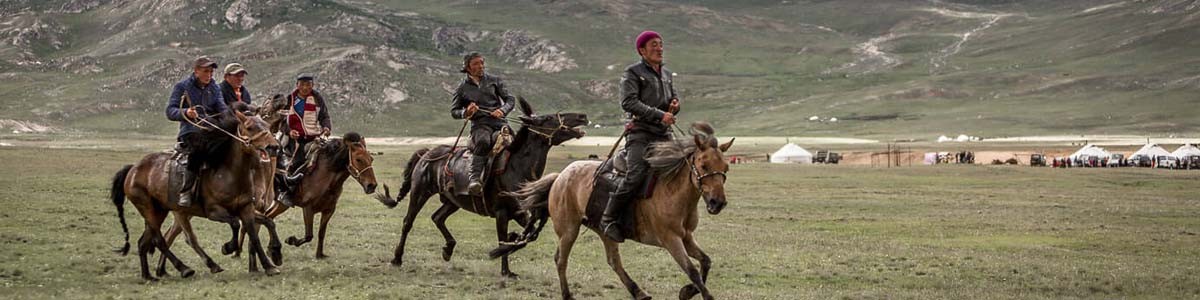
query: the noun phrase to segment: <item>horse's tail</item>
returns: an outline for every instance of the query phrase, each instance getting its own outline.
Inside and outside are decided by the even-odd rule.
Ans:
[[[427,148],[423,148],[414,152],[407,163],[406,168],[403,174],[403,182],[399,191],[396,197],[393,200],[390,195],[390,188],[384,183],[384,192],[382,195],[376,194],[375,198],[389,208],[393,208],[412,190],[412,177],[416,164],[421,161],[425,154],[431,150]]]
[[[504,243],[489,252],[489,257],[493,259],[511,254],[523,248],[529,243],[535,241],[549,216],[548,205],[551,188],[558,177],[560,173],[550,173],[535,181],[523,184],[520,190],[504,193],[505,196],[514,197],[519,199],[521,210],[531,215],[525,227],[524,233],[517,241]]]
[[[112,202],[115,205],[117,212],[125,237],[124,245],[120,248],[116,248],[112,251],[119,253],[123,256],[128,254],[130,248],[129,239],[129,233],[124,213],[125,194],[124,187],[128,174],[134,165],[126,165],[115,174],[112,180],[112,184],[110,193]]]

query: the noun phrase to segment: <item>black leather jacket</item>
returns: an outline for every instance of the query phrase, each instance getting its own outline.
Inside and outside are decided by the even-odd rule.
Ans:
[[[671,100],[678,98],[673,82],[673,73],[663,65],[661,72],[657,72],[643,60],[627,67],[622,78],[620,90],[621,100],[621,106],[633,124],[633,131],[665,136],[669,134],[669,127],[661,122],[663,116],[669,108]]]

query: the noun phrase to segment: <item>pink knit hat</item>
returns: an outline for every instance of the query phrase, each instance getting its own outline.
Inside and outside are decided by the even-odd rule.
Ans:
[[[644,31],[637,36],[635,44],[635,53],[639,49],[643,47],[646,43],[655,38],[662,38],[657,32],[646,30],[648,31]]]

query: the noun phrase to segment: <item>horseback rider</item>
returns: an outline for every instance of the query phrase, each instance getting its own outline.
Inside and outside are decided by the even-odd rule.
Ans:
[[[248,90],[244,85],[245,77],[248,73],[242,65],[238,63],[229,63],[224,69],[224,79],[221,85],[222,96],[226,105],[231,107],[234,102],[242,102],[248,105],[252,104],[252,99]]]
[[[468,190],[471,195],[480,196],[483,190],[482,176],[495,140],[494,134],[506,126],[505,116],[512,111],[516,99],[509,94],[502,79],[496,76],[484,72],[485,68],[484,57],[475,51],[464,56],[462,73],[467,75],[454,93],[451,114],[454,119],[469,119],[471,123],[471,142],[470,149],[473,153]]]
[[[662,36],[653,31],[644,31],[635,39],[635,49],[642,60],[625,68],[620,84],[621,107],[629,119],[626,128],[626,143],[624,147],[627,161],[627,174],[618,184],[617,191],[611,195],[603,214],[600,227],[609,238],[617,242],[623,242],[624,238],[617,224],[621,213],[629,202],[641,197],[644,185],[649,175],[649,165],[644,156],[650,143],[672,140],[670,128],[676,121],[676,115],[680,108],[677,94],[673,84],[673,73],[664,67]]]
[[[175,85],[169,99],[166,109],[167,119],[180,122],[180,128],[177,138],[176,151],[180,154],[177,158],[180,165],[184,166],[183,184],[179,191],[180,195],[177,204],[182,207],[187,207],[191,205],[192,191],[195,186],[196,176],[203,161],[199,155],[190,155],[200,143],[200,129],[192,124],[201,118],[225,112],[228,108],[217,85],[213,83],[213,74],[218,64],[207,57],[201,56],[193,61],[192,65],[193,73]]]
[[[303,175],[301,167],[306,165],[308,144],[321,136],[329,136],[331,132],[331,124],[327,108],[326,102],[318,91],[314,89],[314,76],[309,74],[302,74],[297,77],[296,88],[286,97],[289,110],[287,120],[289,141],[284,150],[292,151],[292,158],[287,172],[297,177]],[[279,200],[287,206],[294,206],[289,197],[295,190],[295,184],[285,193],[280,195]]]

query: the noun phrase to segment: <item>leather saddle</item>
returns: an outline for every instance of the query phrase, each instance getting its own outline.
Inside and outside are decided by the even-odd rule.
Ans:
[[[621,150],[611,158],[603,162],[597,169],[594,179],[594,185],[590,195],[583,222],[585,226],[595,230],[599,230],[600,221],[612,194],[616,192],[618,185],[624,178],[628,169],[625,150]],[[623,236],[632,237],[636,231],[637,225],[632,217],[636,211],[635,201],[630,201],[620,215],[619,225]],[[639,200],[648,197],[653,188],[655,179],[653,175],[644,183],[639,196]]]

